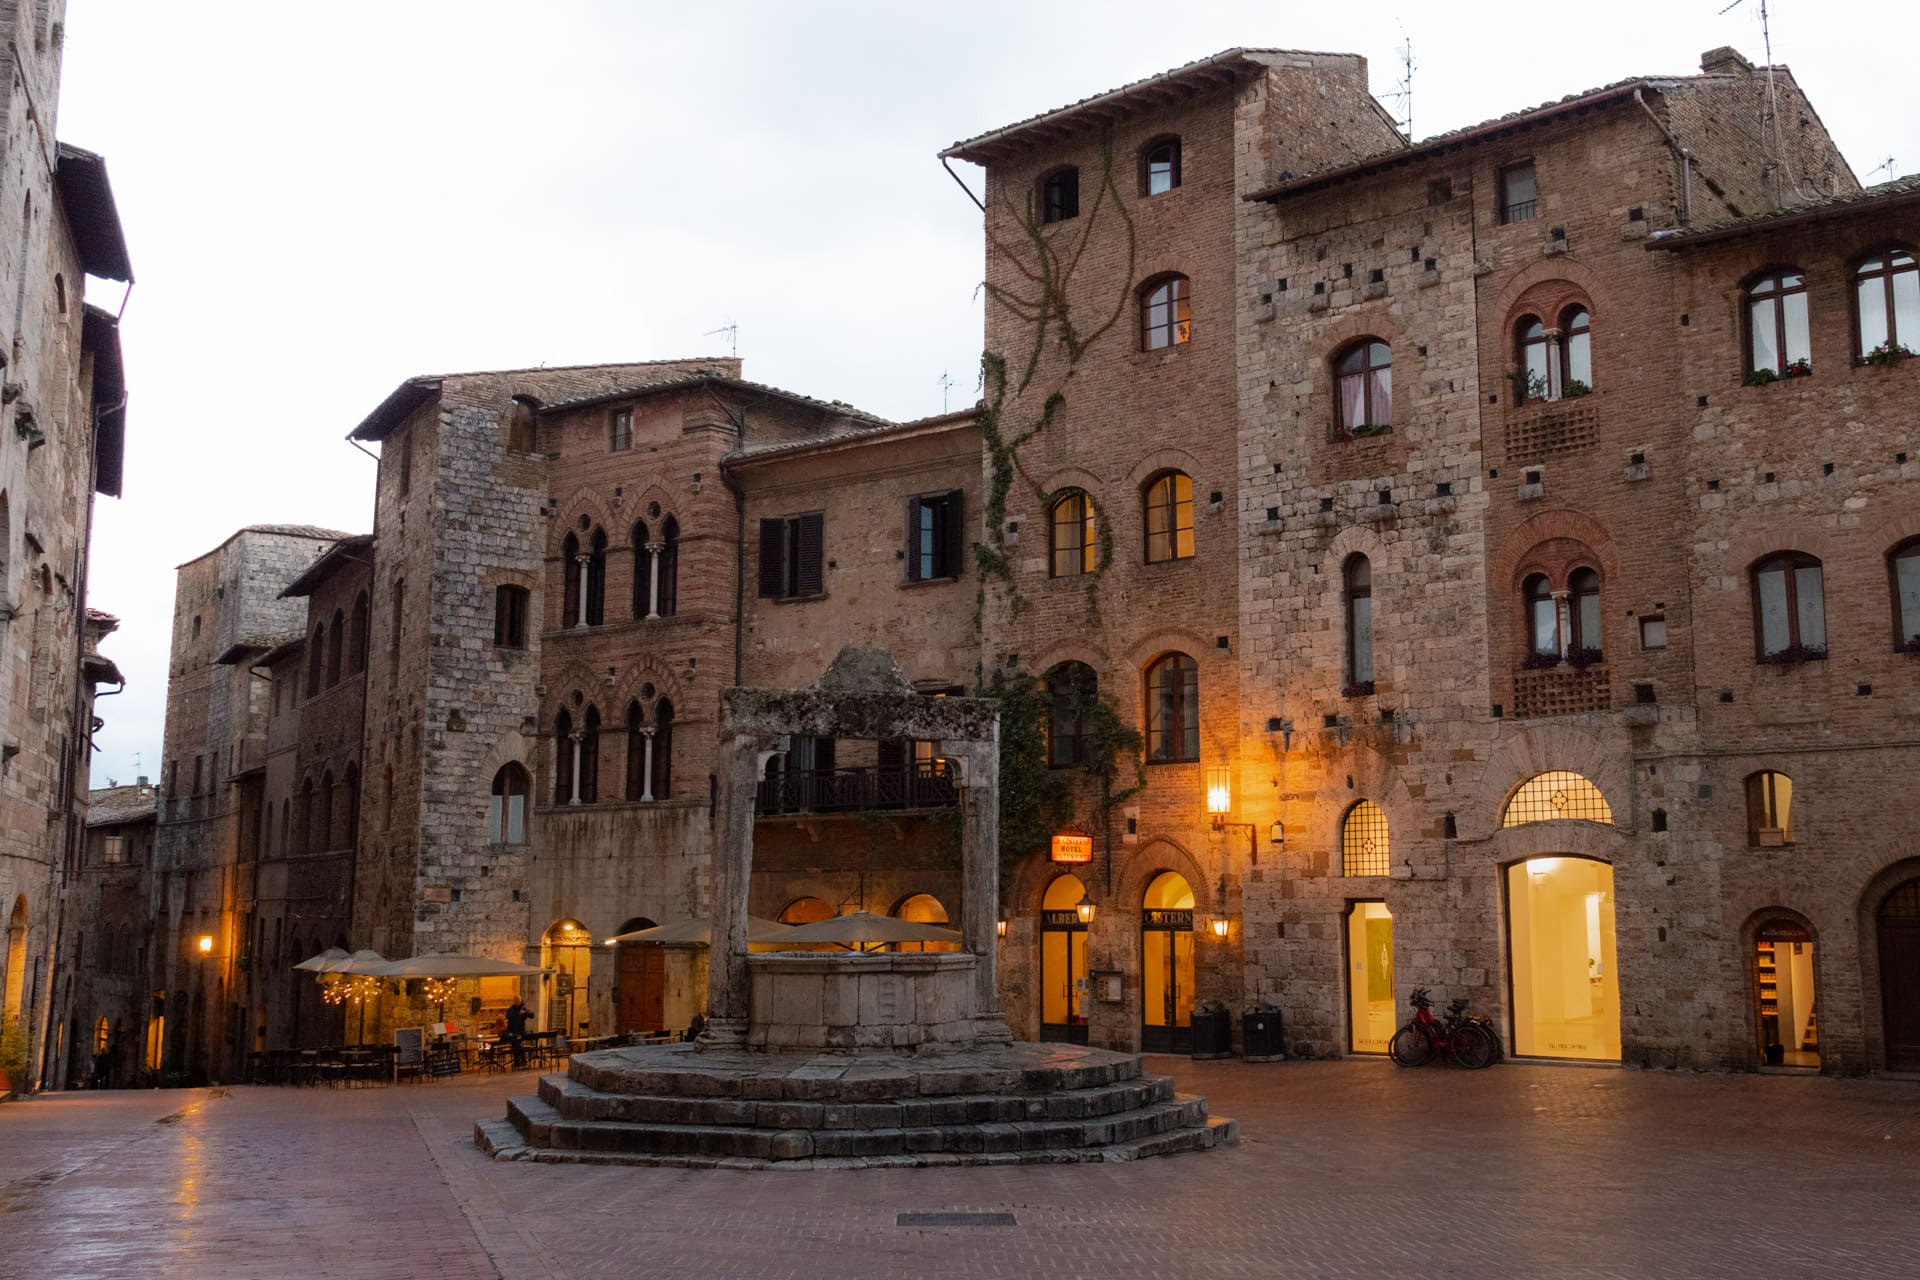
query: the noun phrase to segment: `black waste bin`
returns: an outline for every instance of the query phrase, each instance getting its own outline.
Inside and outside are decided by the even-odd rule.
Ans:
[[[1276,1061],[1285,1059],[1285,1045],[1281,1010],[1272,1004],[1260,1003],[1246,1010],[1243,1015],[1243,1056],[1250,1061]]]
[[[1194,1007],[1191,1017],[1191,1057],[1198,1059],[1224,1058],[1232,1056],[1231,1014],[1224,1006],[1214,1003]]]

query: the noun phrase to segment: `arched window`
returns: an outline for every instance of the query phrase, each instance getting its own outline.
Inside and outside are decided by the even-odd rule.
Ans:
[[[359,592],[355,598],[350,627],[349,662],[350,674],[364,673],[367,664],[370,621],[370,602],[366,592]]]
[[[1067,577],[1094,572],[1097,566],[1094,510],[1089,497],[1082,491],[1072,490],[1056,498],[1049,508],[1049,523],[1051,534],[1050,576]]]
[[[313,841],[315,829],[315,818],[314,807],[315,797],[313,780],[309,777],[302,780],[299,796],[299,812],[300,828],[298,846],[298,851],[304,853],[316,851]]]
[[[1868,258],[1857,268],[1857,358],[1865,359],[1878,351],[1893,353],[1910,349],[1920,341],[1920,266],[1910,251],[1894,248]]]
[[[903,921],[938,926],[949,925],[949,915],[943,904],[934,895],[919,893],[905,898],[894,907],[890,915]],[[933,953],[954,952],[960,949],[958,943],[949,941],[923,941],[897,943],[893,950],[904,953]]]
[[[652,533],[644,520],[635,523],[630,533],[630,543],[633,555],[631,616],[635,619],[645,619],[650,613],[653,564],[653,553],[649,548]]]
[[[1794,840],[1791,819],[1792,779],[1784,773],[1768,770],[1749,775],[1745,782],[1749,845],[1770,847],[1791,844]]]
[[[1071,165],[1053,170],[1042,178],[1040,185],[1040,211],[1042,224],[1051,224],[1077,217],[1079,189],[1078,170]]]
[[[345,621],[343,613],[337,609],[332,616],[328,634],[327,684],[329,688],[338,684],[342,676],[345,639]]]
[[[317,808],[314,828],[316,835],[314,847],[321,852],[333,849],[334,823],[334,798],[335,783],[334,776],[330,770],[324,773],[317,797]]]
[[[395,579],[391,593],[390,655],[397,657],[400,651],[403,631],[405,592],[405,579]]]
[[[1826,649],[1822,564],[1816,557],[1799,552],[1785,552],[1766,557],[1753,567],[1752,578],[1757,656],[1762,660],[1790,661],[1825,657]]]
[[[1895,647],[1920,654],[1920,536],[1899,544],[1889,553],[1888,562],[1893,612]]]
[[[588,562],[586,566],[585,595],[585,622],[589,627],[604,624],[606,564],[608,541],[603,529],[595,528],[592,535]]]
[[[1352,806],[1343,819],[1341,836],[1343,876],[1385,876],[1391,872],[1389,828],[1385,813],[1375,802],[1363,799]]]
[[[1141,193],[1145,196],[1154,196],[1181,186],[1181,141],[1176,135],[1153,139],[1141,152]]]
[[[1194,761],[1198,759],[1198,670],[1196,661],[1184,653],[1175,652],[1164,655],[1151,664],[1147,672],[1147,734],[1150,762]]]
[[[1178,470],[1160,473],[1149,482],[1144,492],[1145,560],[1150,563],[1193,557],[1193,511],[1191,478]]]
[[[677,564],[680,530],[676,518],[670,515],[663,522],[661,528],[661,548],[658,559],[658,578],[655,611],[661,618],[674,616],[677,609]]]
[[[573,720],[569,711],[563,709],[556,715],[554,730],[555,786],[553,803],[558,806],[572,803],[574,799],[576,774],[580,744],[574,740]]]
[[[793,925],[812,923],[833,918],[836,913],[828,903],[816,897],[802,897],[792,901],[784,907],[777,918],[778,923]]]
[[[1346,668],[1348,688],[1355,693],[1371,693],[1374,680],[1374,645],[1370,560],[1363,554],[1354,554],[1347,559],[1343,571],[1346,621]]]
[[[1746,292],[1746,332],[1749,372],[1783,377],[1810,370],[1810,337],[1807,293],[1803,277],[1797,268],[1777,269],[1750,284]]]
[[[393,820],[395,793],[393,768],[389,763],[384,769],[381,795],[382,811],[382,830],[390,832],[393,826]]]
[[[326,637],[324,625],[316,625],[310,640],[306,689],[306,697],[314,697],[320,692],[325,660]]]
[[[1047,753],[1049,768],[1077,767],[1084,764],[1086,751],[1084,710],[1097,694],[1097,678],[1093,670],[1084,663],[1070,661],[1058,664],[1047,674],[1046,682],[1049,705]]]
[[[664,800],[670,797],[674,707],[668,699],[663,698],[654,706],[654,735],[652,755],[653,772],[651,789],[654,800]]]
[[[646,751],[644,714],[638,700],[630,701],[626,714],[626,751],[624,796],[627,801],[640,801],[644,795],[646,776]]]
[[[1391,426],[1392,411],[1391,350],[1389,344],[1367,337],[1351,344],[1339,353],[1334,360],[1337,426],[1347,436],[1376,434]]]
[[[1557,607],[1548,578],[1543,574],[1536,574],[1527,578],[1523,586],[1527,620],[1529,652],[1538,656],[1552,655],[1557,658],[1560,654]]]
[[[283,798],[280,814],[280,841],[277,852],[284,856],[294,851],[292,835],[292,818],[289,800]],[[303,808],[306,801],[303,797]]]
[[[579,539],[570,531],[563,541],[561,552],[563,580],[562,593],[562,615],[561,624],[563,628],[573,628],[581,622],[582,570]]]
[[[583,719],[583,736],[580,744],[579,795],[581,803],[596,803],[599,754],[600,718],[596,707],[589,705],[585,711]]]
[[[349,763],[344,777],[345,801],[345,825],[343,845],[349,852],[357,852],[361,792],[359,771],[356,763]]]
[[[1519,364],[1524,382],[1520,399],[1557,399],[1559,392],[1556,364],[1547,332],[1543,323],[1537,316],[1522,317],[1517,329]]]
[[[1612,825],[1613,821],[1610,806],[1602,792],[1590,781],[1580,774],[1563,770],[1553,770],[1536,774],[1522,783],[1509,798],[1503,810],[1501,826],[1507,828],[1543,821],[1574,819]]]
[[[498,770],[492,780],[488,819],[488,838],[490,842],[516,845],[526,843],[526,809],[530,793],[530,778],[525,769],[517,763],[508,763]]]
[[[1561,372],[1563,377],[1562,395],[1577,396],[1590,391],[1594,385],[1589,311],[1578,305],[1566,309],[1561,318],[1562,346]]]
[[[1569,579],[1569,617],[1571,628],[1568,651],[1581,650],[1588,659],[1596,658],[1603,651],[1599,574],[1591,568],[1575,569]]]
[[[1153,351],[1187,343],[1191,335],[1190,308],[1190,286],[1187,278],[1178,274],[1150,280],[1140,293],[1141,347],[1142,351]]]

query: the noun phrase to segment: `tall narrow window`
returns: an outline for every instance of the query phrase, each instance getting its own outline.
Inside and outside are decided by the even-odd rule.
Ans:
[[[1550,582],[1545,575],[1536,574],[1526,580],[1523,590],[1526,606],[1530,653],[1534,654],[1559,656],[1560,650],[1557,604],[1554,599]]]
[[[576,535],[570,532],[563,541],[561,552],[563,581],[562,586],[562,628],[571,628],[579,624],[581,619],[582,571],[583,567],[580,560],[580,544]]]
[[[629,802],[641,800],[645,790],[646,774],[646,728],[643,710],[639,702],[635,700],[629,703],[626,714],[626,757],[624,798]]]
[[[758,580],[760,598],[797,599],[818,597],[824,594],[823,563],[824,515],[818,512],[791,517],[760,520]]]
[[[1153,762],[1193,761],[1198,759],[1198,664],[1186,654],[1174,652],[1157,659],[1148,670],[1147,691],[1149,760]]]
[[[1097,677],[1091,668],[1080,662],[1064,662],[1052,669],[1047,675],[1047,691],[1049,703],[1048,736],[1048,765],[1053,768],[1077,767],[1085,763],[1086,733],[1083,711],[1097,694]]]
[[[1748,289],[1746,314],[1750,372],[1786,376],[1801,367],[1810,368],[1810,343],[1807,290],[1802,276],[1797,269],[1785,269],[1771,273],[1752,284]]]
[[[332,616],[328,634],[327,683],[329,688],[337,685],[342,677],[345,639],[345,621],[343,613],[337,609]]]
[[[632,551],[632,564],[631,616],[636,619],[646,618],[651,613],[654,564],[654,551],[651,546],[651,531],[645,521],[635,523],[630,533],[630,544]]]
[[[1889,555],[1888,560],[1893,609],[1895,646],[1920,651],[1920,536],[1898,544]]]
[[[504,648],[523,649],[527,647],[527,625],[530,594],[526,588],[504,584],[496,587],[494,645]]]
[[[1058,578],[1095,572],[1097,555],[1093,507],[1087,495],[1078,490],[1067,492],[1056,499],[1048,510],[1051,539],[1050,576]]]
[[[532,452],[537,449],[537,434],[536,405],[531,397],[517,397],[512,400],[509,412],[508,448],[513,451]]]
[[[526,770],[515,762],[501,766],[492,781],[488,820],[488,838],[491,843],[526,844],[526,808],[530,790],[530,780]]]
[[[563,708],[556,716],[553,735],[555,768],[554,805],[564,805],[573,802],[577,757],[579,745],[574,739],[573,719],[569,711]]]
[[[334,822],[335,780],[331,770],[324,772],[317,798],[317,814],[314,826],[316,837],[315,848],[320,851],[332,850],[334,834]]]
[[[1141,349],[1147,351],[1157,350],[1188,343],[1191,335],[1190,304],[1190,286],[1187,277],[1174,275],[1150,282],[1141,293]]]
[[[1520,364],[1524,381],[1519,399],[1557,399],[1560,391],[1558,363],[1553,357],[1553,351],[1544,325],[1537,317],[1527,316],[1521,321],[1518,330]]]
[[[396,656],[400,653],[402,638],[402,627],[404,616],[405,579],[396,579],[392,588],[390,642],[390,654]]]
[[[1897,249],[1872,256],[1860,265],[1857,272],[1858,357],[1864,359],[1877,350],[1896,351],[1913,348],[1920,340],[1920,266],[1909,251]]]
[[[596,708],[590,705],[585,710],[583,721],[583,735],[580,746],[579,785],[578,789],[581,802],[590,804],[597,802],[597,783],[599,756],[600,718]]]
[[[298,846],[298,852],[309,853],[316,851],[316,846],[313,842],[316,830],[315,797],[313,780],[309,777],[302,780],[299,796],[299,811],[300,827]]]
[[[1366,556],[1357,554],[1348,558],[1344,570],[1347,623],[1347,647],[1346,662],[1349,685],[1357,691],[1370,692],[1374,679],[1374,649],[1370,562]]]
[[[1749,776],[1745,782],[1750,846],[1777,846],[1795,843],[1791,823],[1792,781],[1788,775],[1775,771],[1761,771]]]
[[[349,667],[351,673],[358,674],[366,669],[368,654],[370,619],[370,601],[366,592],[360,592],[355,599],[350,626]]]
[[[325,658],[326,639],[324,625],[316,625],[312,634],[309,645],[306,696],[312,697],[318,694],[322,686]]]
[[[671,768],[674,710],[671,702],[663,697],[654,706],[654,736],[651,760],[652,766],[651,791],[655,801],[669,799],[671,788]]]
[[[1163,473],[1149,482],[1144,494],[1145,559],[1150,563],[1192,557],[1194,553],[1193,536],[1192,488],[1190,476],[1177,471]]]
[[[393,438],[398,454],[398,496],[405,497],[409,495],[411,485],[412,453],[410,433],[404,432]]]
[[[964,560],[964,496],[960,490],[915,498],[908,503],[909,544],[907,549],[908,581],[929,581],[961,577]]]
[[[604,531],[597,527],[593,532],[585,573],[584,609],[586,626],[603,625],[605,618],[605,589],[608,540]]]
[[[1757,650],[1761,659],[1790,660],[1825,657],[1826,645],[1822,566],[1819,560],[1803,553],[1789,552],[1775,555],[1756,564],[1752,572]]]
[[[1391,425],[1392,415],[1391,347],[1378,339],[1367,338],[1354,343],[1340,353],[1335,362],[1337,425],[1348,436],[1378,433]]]
[[[1148,196],[1164,193],[1181,185],[1181,143],[1178,137],[1166,137],[1151,141],[1142,153],[1142,194]]]
[[[1500,209],[1500,222],[1515,223],[1536,217],[1538,193],[1534,163],[1529,160],[1502,168],[1499,175]]]
[[[676,518],[668,515],[661,525],[661,549],[659,554],[655,611],[661,617],[673,617],[677,610],[677,572],[680,531]]]
[[[633,433],[633,411],[629,409],[620,409],[612,412],[610,416],[609,435],[609,446],[611,451],[625,451],[631,449]]]
[[[350,852],[357,852],[361,790],[358,764],[349,763],[344,777],[345,823],[342,846]]]
[[[1041,183],[1041,222],[1046,225],[1077,217],[1079,209],[1079,184],[1077,167],[1067,166],[1053,171],[1044,177]]]
[[[1561,319],[1562,343],[1562,395],[1579,395],[1591,390],[1594,385],[1589,312],[1583,307],[1576,306],[1568,309]]]
[[[1569,648],[1588,651],[1595,656],[1603,649],[1602,636],[1600,582],[1597,572],[1589,568],[1575,570],[1569,579],[1569,612],[1572,631]]]

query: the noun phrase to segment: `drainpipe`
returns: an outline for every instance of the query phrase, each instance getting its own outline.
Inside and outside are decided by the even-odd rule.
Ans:
[[[1684,225],[1691,225],[1691,191],[1692,155],[1678,140],[1667,126],[1645,101],[1641,89],[1636,88],[1632,95],[1633,100],[1661,132],[1669,148],[1682,163],[1683,175],[1681,220]]]

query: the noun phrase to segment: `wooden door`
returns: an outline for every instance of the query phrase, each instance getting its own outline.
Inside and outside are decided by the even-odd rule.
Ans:
[[[628,943],[618,947],[616,1031],[620,1033],[638,1032],[649,1033],[664,1030],[664,947],[658,944]]]
[[[1886,1068],[1893,1071],[1920,1071],[1920,919],[1889,919],[1884,913],[1879,923],[1880,976],[1883,1001]]]

